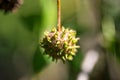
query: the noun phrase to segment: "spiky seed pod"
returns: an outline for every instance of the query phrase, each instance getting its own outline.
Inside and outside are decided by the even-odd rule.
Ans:
[[[0,9],[4,11],[6,13],[12,11],[12,12],[16,11],[17,7],[18,9],[19,7],[23,2],[23,0],[0,0]]]
[[[58,61],[56,60],[60,59],[64,62],[67,60],[72,60],[74,55],[76,54],[77,48],[78,48],[80,47],[75,44],[78,42],[79,38],[76,38],[76,33],[75,31],[70,29],[65,29],[63,26],[61,31],[59,31],[55,28],[53,29],[49,32],[45,33],[45,37],[43,39],[41,43],[41,45],[45,50],[45,52],[44,53],[50,56],[50,58],[51,56],[54,62],[54,60]]]

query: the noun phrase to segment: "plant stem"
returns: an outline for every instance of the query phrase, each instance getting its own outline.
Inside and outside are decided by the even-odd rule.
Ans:
[[[57,22],[58,26],[56,27],[58,27],[58,31],[61,31],[61,4],[60,0],[57,0],[57,12],[58,24]]]

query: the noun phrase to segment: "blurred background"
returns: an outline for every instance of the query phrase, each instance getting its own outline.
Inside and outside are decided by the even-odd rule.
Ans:
[[[53,27],[57,26],[57,13],[56,0],[33,0],[24,0],[24,2],[18,10],[17,12],[4,14],[4,12],[0,10],[0,80],[120,80],[120,24],[120,10],[119,6],[120,4],[120,0],[61,0],[62,20],[62,24],[64,27],[71,28],[77,31],[77,37],[80,37],[80,42],[79,40],[78,45],[81,47],[76,54],[76,55],[73,60],[74,61],[67,61],[64,65],[62,61],[54,62],[53,63],[51,59],[49,56],[43,55],[43,51],[45,51],[39,46],[40,41],[43,37],[45,31],[50,31]]]

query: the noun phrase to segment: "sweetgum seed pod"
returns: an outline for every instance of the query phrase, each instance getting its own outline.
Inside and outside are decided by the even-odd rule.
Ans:
[[[54,60],[58,61],[56,60],[60,59],[64,62],[67,60],[72,60],[75,55],[76,55],[77,49],[78,48],[80,47],[75,44],[78,42],[79,38],[76,38],[76,32],[74,30],[70,29],[67,28],[66,30],[63,26],[61,29],[61,31],[59,31],[55,28],[53,28],[49,33],[48,31],[46,35],[45,33],[45,36],[41,42],[41,48],[42,46],[45,50],[45,54],[50,55],[48,56],[52,57],[53,62]]]
[[[2,10],[6,13],[9,12],[13,11],[12,12],[16,11],[17,7],[18,9],[20,5],[23,4],[23,0],[0,0],[0,10]]]

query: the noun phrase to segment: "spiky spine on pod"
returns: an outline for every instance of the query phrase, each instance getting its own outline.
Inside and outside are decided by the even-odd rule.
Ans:
[[[53,62],[54,60],[58,61],[56,60],[60,59],[64,62],[67,60],[72,60],[74,55],[76,54],[77,48],[78,48],[80,47],[75,44],[78,42],[79,38],[76,38],[76,32],[74,30],[70,29],[65,29],[64,27],[60,28],[63,30],[59,31],[55,28],[50,31],[51,32],[47,32],[46,31],[45,36],[42,41],[41,44],[41,45],[45,50],[45,54],[49,55],[51,58],[52,56]]]
[[[4,11],[6,13],[11,11],[15,11],[18,7],[19,9],[19,7],[23,2],[23,0],[0,0],[0,9]]]

